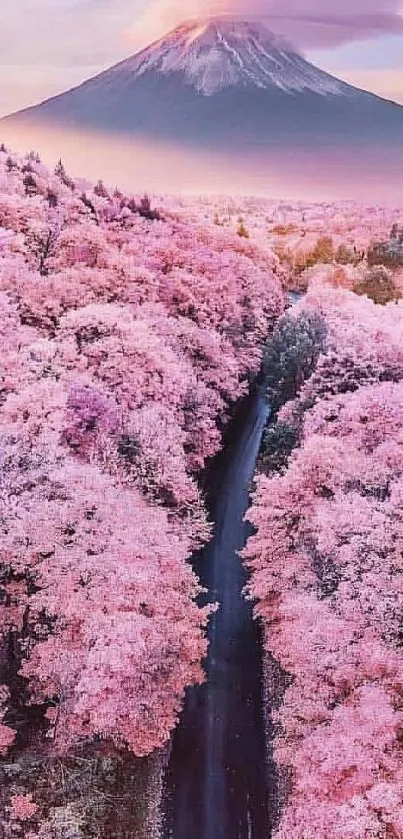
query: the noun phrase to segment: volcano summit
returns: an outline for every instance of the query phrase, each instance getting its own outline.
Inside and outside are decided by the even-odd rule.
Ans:
[[[235,148],[253,147],[261,149],[285,145],[291,148],[347,144],[351,146],[391,144],[401,148],[403,133],[403,107],[344,83],[310,63],[289,43],[269,30],[262,21],[218,17],[184,23],[147,48],[71,90],[5,119],[17,123],[38,122],[120,132],[201,146]]]
[[[186,23],[180,26],[167,36],[138,55],[114,68],[111,72],[131,72],[138,78],[152,72],[166,76],[176,73],[181,74],[188,84],[205,96],[211,96],[227,88],[236,87],[266,89],[277,88],[285,92],[311,90],[320,93],[344,94],[348,92],[348,86],[341,83],[309,64],[284,40],[268,30],[263,23],[229,19],[223,17]]]

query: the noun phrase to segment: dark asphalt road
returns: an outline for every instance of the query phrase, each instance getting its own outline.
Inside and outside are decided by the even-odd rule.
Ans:
[[[239,432],[220,463],[221,469],[216,488],[214,509],[215,537],[200,556],[196,568],[203,582],[210,591],[209,599],[222,605],[210,624],[210,649],[207,664],[208,681],[201,688],[189,690],[180,724],[175,734],[167,782],[163,839],[267,839],[270,834],[268,807],[267,773],[261,695],[261,659],[259,629],[252,619],[252,607],[241,595],[245,580],[245,573],[237,553],[244,545],[248,534],[248,527],[243,520],[249,502],[249,492],[264,427],[270,411],[260,393],[252,397],[240,424]]]

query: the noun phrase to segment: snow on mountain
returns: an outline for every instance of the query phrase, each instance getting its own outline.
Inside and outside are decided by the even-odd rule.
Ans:
[[[223,16],[184,23],[142,51],[74,88],[33,107],[5,119],[0,125],[15,127],[39,125],[85,129],[182,144],[199,148],[239,152],[243,149],[265,153],[277,149],[283,150],[336,148],[352,149],[381,148],[385,157],[396,152],[402,155],[403,107],[344,83],[311,64],[289,43],[269,30],[262,20],[245,20]]]
[[[287,93],[309,90],[322,95],[347,95],[352,88],[315,67],[304,59],[291,44],[269,30],[263,22],[218,17],[188,22],[177,27],[172,32],[133,57],[117,65],[108,72],[111,77],[129,73],[139,77],[151,72],[167,75],[174,73],[183,73],[187,81],[205,96],[210,96],[222,89],[241,85],[266,89],[275,87]]]

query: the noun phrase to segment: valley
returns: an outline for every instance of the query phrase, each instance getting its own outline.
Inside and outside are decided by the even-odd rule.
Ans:
[[[368,835],[401,836],[401,778],[400,521],[403,256],[400,209],[352,203],[275,202],[256,199],[161,198],[160,202],[72,179],[62,162],[50,171],[35,153],[20,156],[4,146],[0,152],[0,266],[3,333],[1,396],[2,645],[1,805],[5,839],[132,839],[180,839],[191,830],[205,839],[231,833],[239,839],[323,839],[367,839]]]
[[[188,21],[170,0],[157,0],[143,12],[129,4],[44,4],[19,16],[17,3],[0,15],[6,69],[10,69],[7,22],[14,21],[15,84],[32,75],[24,94],[5,91],[16,107],[0,123],[0,839],[403,839],[403,142],[403,105],[342,80],[375,75],[377,94],[396,71],[395,51],[403,42],[402,15],[394,8],[320,7],[255,0],[246,12],[236,0],[192,5]],[[144,30],[142,43],[133,41],[132,16]],[[32,91],[59,90],[44,101]]]

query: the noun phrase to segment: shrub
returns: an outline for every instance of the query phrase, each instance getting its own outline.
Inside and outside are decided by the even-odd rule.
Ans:
[[[264,372],[268,398],[275,411],[285,402],[295,397],[303,383],[312,373],[325,344],[326,334],[326,326],[322,317],[315,312],[303,311],[296,316],[290,313],[280,319],[265,352],[264,359]]]
[[[35,179],[29,171],[24,178],[23,183],[25,190],[26,194],[29,196],[33,195],[37,193],[37,183]]]
[[[354,289],[357,294],[361,295],[365,295],[371,299],[376,303],[380,305],[384,305],[390,302],[396,301],[401,298],[401,294],[394,281],[393,276],[384,266],[377,266],[368,271],[363,280]]]
[[[299,430],[294,426],[286,422],[279,420],[276,424],[268,427],[265,432],[262,443],[260,465],[263,471],[267,474],[273,472],[283,472],[287,465],[289,456],[299,440]]]
[[[361,251],[358,251],[356,247],[352,248],[348,247],[346,244],[342,243],[338,247],[335,253],[335,262],[341,265],[347,265],[351,264],[356,265],[363,260],[365,256],[365,252]]]
[[[242,220],[239,224],[237,231],[238,236],[242,238],[249,238],[249,233],[243,221]]]
[[[376,242],[371,245],[367,252],[367,261],[370,266],[382,265],[391,269],[403,266],[403,232],[396,224],[392,228],[389,240],[381,242]]]
[[[151,202],[149,197],[147,195],[143,196],[137,209],[140,216],[150,221],[158,220],[160,219],[160,215],[157,210],[156,210],[151,207]]]
[[[94,187],[94,194],[102,198],[109,198],[109,194],[107,189],[101,179],[99,179],[97,183]]]

